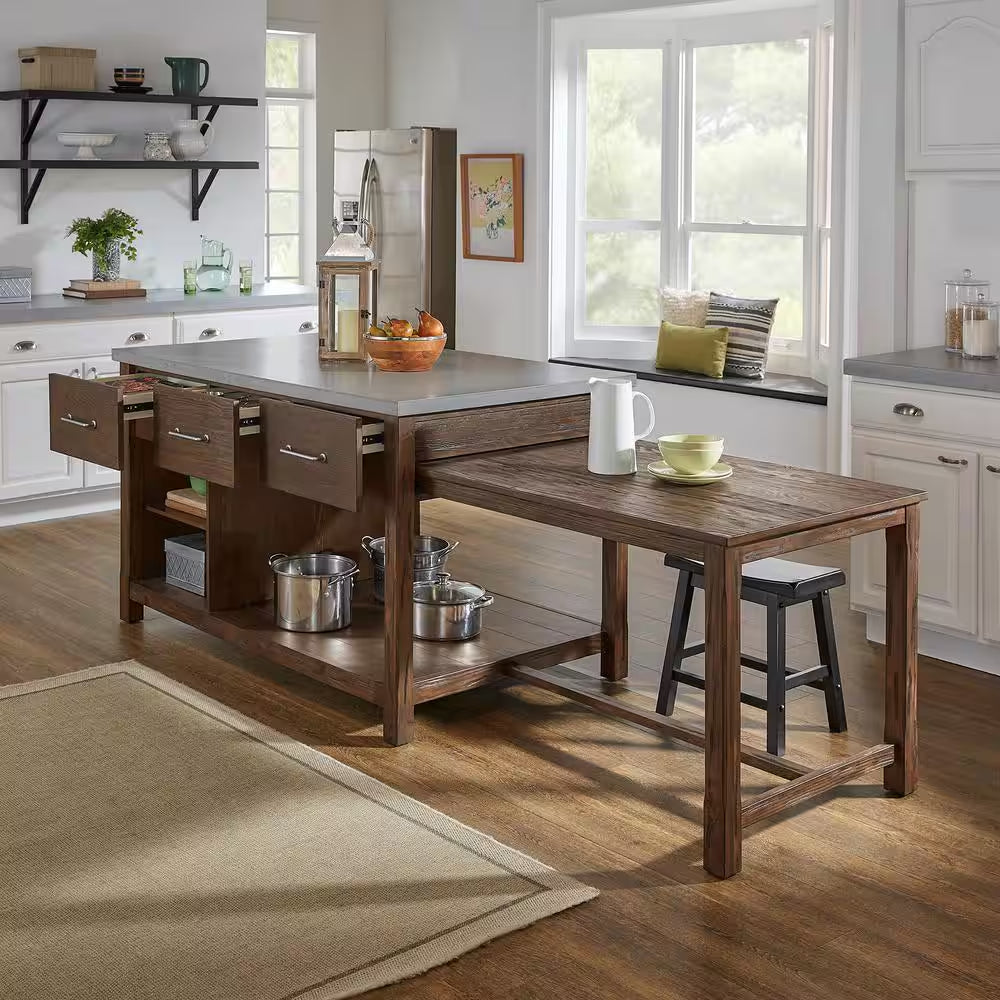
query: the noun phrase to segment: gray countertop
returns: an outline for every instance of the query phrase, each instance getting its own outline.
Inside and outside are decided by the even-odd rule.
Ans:
[[[278,282],[255,286],[251,295],[240,295],[236,286],[217,292],[199,292],[194,295],[185,295],[182,289],[150,289],[146,297],[88,301],[65,297],[61,294],[34,296],[29,303],[0,303],[0,324],[108,319],[142,316],[174,314],[186,314],[314,305],[318,302],[316,289],[299,284]]]
[[[849,359],[844,362],[844,373],[854,377],[1000,394],[1000,360],[964,360],[961,355],[951,354],[942,347],[920,349]]]
[[[589,377],[608,373],[588,369],[447,350],[432,371],[421,373],[382,373],[360,362],[320,363],[316,336],[303,336],[118,349],[113,352],[114,359],[153,371],[255,391],[300,402],[318,403],[364,414],[384,417],[413,416],[589,394]]]

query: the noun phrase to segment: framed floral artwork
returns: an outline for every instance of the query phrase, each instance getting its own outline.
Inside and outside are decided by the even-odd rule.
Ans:
[[[520,154],[464,154],[461,158],[464,258],[515,262],[524,262],[523,178],[525,158]]]

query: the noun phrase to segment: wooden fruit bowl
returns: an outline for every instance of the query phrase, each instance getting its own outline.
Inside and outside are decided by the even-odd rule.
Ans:
[[[381,371],[390,372],[423,372],[432,369],[443,352],[447,339],[446,335],[435,337],[382,338],[365,334],[365,345],[368,353],[376,367]]]

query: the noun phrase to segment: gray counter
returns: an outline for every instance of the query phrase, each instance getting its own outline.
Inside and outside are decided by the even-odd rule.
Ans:
[[[115,360],[140,366],[149,370],[263,393],[297,402],[316,403],[368,415],[388,417],[430,414],[588,394],[590,376],[607,377],[607,372],[447,350],[432,371],[421,373],[382,373],[361,362],[320,363],[316,336],[300,336],[118,349],[112,353]]]
[[[194,295],[185,295],[182,289],[150,289],[146,297],[88,301],[66,297],[61,294],[34,296],[29,303],[0,303],[0,324],[15,323],[34,323],[122,318],[140,316],[200,313],[314,305],[318,302],[316,289],[292,283],[267,283],[255,287],[251,295],[241,295],[235,286],[219,292],[199,292]]]
[[[943,347],[913,350],[849,359],[844,362],[844,373],[854,377],[1000,394],[1000,360],[964,360],[962,356],[949,353]]]

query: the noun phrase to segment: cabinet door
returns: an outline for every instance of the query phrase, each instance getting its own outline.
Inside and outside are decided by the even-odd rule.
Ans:
[[[76,459],[52,452],[49,447],[49,409],[48,376],[51,371],[77,378],[81,377],[81,363],[72,361],[62,363],[41,361],[23,364],[0,366],[0,500],[11,500],[81,488],[83,484],[83,463]]]
[[[942,443],[921,443],[855,433],[853,451],[853,472],[856,477],[924,490],[929,496],[921,508],[919,596],[919,616],[921,623],[975,635],[978,629],[978,535],[976,524],[979,465],[979,455]],[[858,606],[882,612],[885,606],[885,542],[881,534],[865,536],[855,541],[852,564],[852,601]]]
[[[84,465],[84,487],[91,487],[114,486],[120,484],[120,472],[87,461]],[[86,358],[83,363],[83,378],[92,380],[103,377],[120,374],[120,365],[110,357]]]
[[[981,579],[982,601],[982,635],[984,639],[1000,643],[1000,452],[982,456],[981,467],[980,543],[982,575]]]
[[[209,342],[215,340],[234,340],[316,333],[318,329],[318,304],[302,307],[263,309],[178,316],[176,320],[176,340],[183,343]]]
[[[1000,169],[1000,107],[994,97],[1000,87],[1000,5],[994,0],[959,0],[955,2],[912,5],[906,8],[906,109],[907,169],[912,171],[981,169]]]

